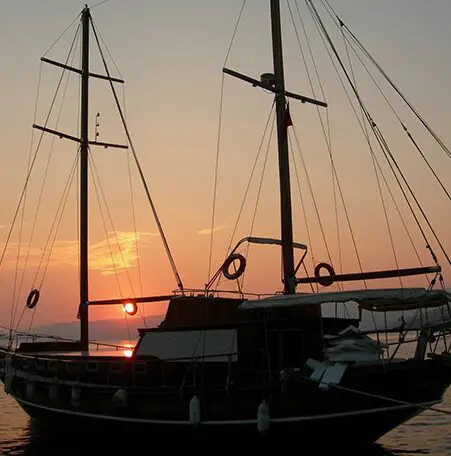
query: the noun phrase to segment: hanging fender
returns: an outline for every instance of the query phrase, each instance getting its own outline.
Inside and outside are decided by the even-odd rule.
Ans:
[[[29,309],[33,309],[37,304],[39,300],[40,294],[39,290],[35,289],[32,289],[27,298],[26,305],[27,308]]]
[[[334,282],[334,277],[336,274],[333,268],[330,264],[323,262],[317,264],[314,270],[314,276],[318,279],[318,283],[323,286],[326,287],[332,285]],[[322,276],[321,277],[320,272],[323,268],[324,269],[329,273],[329,276]]]
[[[225,261],[221,269],[223,274],[226,278],[230,280],[234,280],[240,277],[243,273],[246,267],[246,260],[244,256],[240,254],[231,254]],[[239,261],[239,265],[237,270],[235,272],[231,273],[229,269],[231,265],[234,261]]]

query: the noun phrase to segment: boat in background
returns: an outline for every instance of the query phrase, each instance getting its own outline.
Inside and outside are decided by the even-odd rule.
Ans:
[[[430,266],[340,273],[329,263],[319,262],[310,276],[305,268],[308,245],[294,241],[290,176],[289,134],[293,121],[290,114],[288,100],[298,101],[321,109],[327,106],[326,102],[287,91],[285,87],[279,0],[270,0],[271,25],[274,69],[256,79],[227,68],[223,72],[272,94],[274,99],[280,190],[280,239],[250,235],[239,240],[202,289],[186,289],[179,275],[147,186],[115,88],[122,80],[112,76],[106,64],[102,75],[90,70],[90,41],[93,37],[102,54],[99,37],[88,6],[81,12],[79,32],[82,40],[81,69],[43,57],[43,62],[81,76],[80,137],[38,125],[33,126],[44,134],[55,135],[75,143],[78,149],[77,163],[80,174],[79,200],[80,272],[78,315],[80,322],[80,341],[23,341],[15,348],[12,330],[9,347],[3,352],[3,365],[0,375],[7,393],[34,419],[44,427],[90,433],[108,432],[135,433],[147,439],[151,436],[187,437],[250,440],[302,441],[302,445],[323,443],[326,435],[327,445],[371,443],[407,420],[439,403],[451,382],[451,359],[447,350],[451,324],[450,295],[445,287],[439,259],[428,242],[433,262]],[[88,202],[89,158],[93,146],[130,148],[177,283],[177,289],[164,295],[91,300],[89,293]],[[139,305],[168,301],[165,318],[158,327],[140,329],[138,342],[129,356],[116,352],[91,350],[89,334],[89,307],[101,305],[121,305],[129,316],[137,314]],[[107,143],[88,137],[90,80],[96,78],[109,83],[127,138],[127,145]],[[282,289],[268,296],[246,294],[241,285],[248,265],[247,250],[249,246],[276,246],[282,254]],[[428,287],[370,288],[371,280],[411,277],[424,274],[429,280]],[[398,325],[364,330],[361,326],[362,315],[382,315],[384,322],[391,313],[404,316]],[[365,120],[383,147],[383,137],[356,91]],[[348,282],[363,282],[363,289],[327,291],[330,286]],[[28,310],[35,309],[40,297],[40,289],[33,288],[24,304]],[[222,291],[217,286],[221,278],[237,285],[236,292]],[[397,355],[407,343],[416,345],[412,355],[403,359]],[[328,35],[312,2],[307,1],[326,39]],[[302,287],[312,286],[312,292],[298,291]],[[441,318],[428,319],[432,310]],[[326,305],[336,311],[326,315]],[[357,89],[349,77],[350,88]],[[340,314],[337,308],[350,310]]]

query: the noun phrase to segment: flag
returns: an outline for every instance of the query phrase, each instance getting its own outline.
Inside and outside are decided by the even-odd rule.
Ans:
[[[287,102],[285,113],[285,128],[289,128],[288,127],[293,125],[289,109],[289,105]]]

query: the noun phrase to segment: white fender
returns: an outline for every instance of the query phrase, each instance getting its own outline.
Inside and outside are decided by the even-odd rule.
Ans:
[[[128,394],[126,390],[122,388],[120,388],[113,394],[112,398],[112,402],[115,407],[125,408],[128,404]]]
[[[200,423],[201,419],[201,413],[200,402],[196,395],[194,395],[190,401],[189,406],[189,416],[190,422],[193,426],[197,426]]]
[[[79,387],[73,386],[71,392],[71,403],[74,407],[78,407],[80,405],[81,399],[81,388]]]
[[[10,354],[8,354],[5,359],[5,375],[4,390],[6,394],[10,393],[15,374],[15,370],[13,366],[12,365],[12,358]]]
[[[257,421],[258,431],[263,434],[267,433],[269,431],[270,425],[270,412],[269,407],[265,400],[263,400],[258,407],[257,416]]]

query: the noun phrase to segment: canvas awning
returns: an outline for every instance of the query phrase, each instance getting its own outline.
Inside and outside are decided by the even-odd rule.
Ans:
[[[442,290],[427,290],[423,288],[396,288],[392,289],[376,289],[335,292],[299,294],[293,295],[282,295],[256,300],[247,300],[240,305],[240,309],[246,310],[259,309],[264,309],[310,305],[320,305],[324,303],[340,303],[355,302],[363,309],[374,311],[395,311],[410,310],[427,307],[437,307],[445,305],[451,301],[451,294]]]

